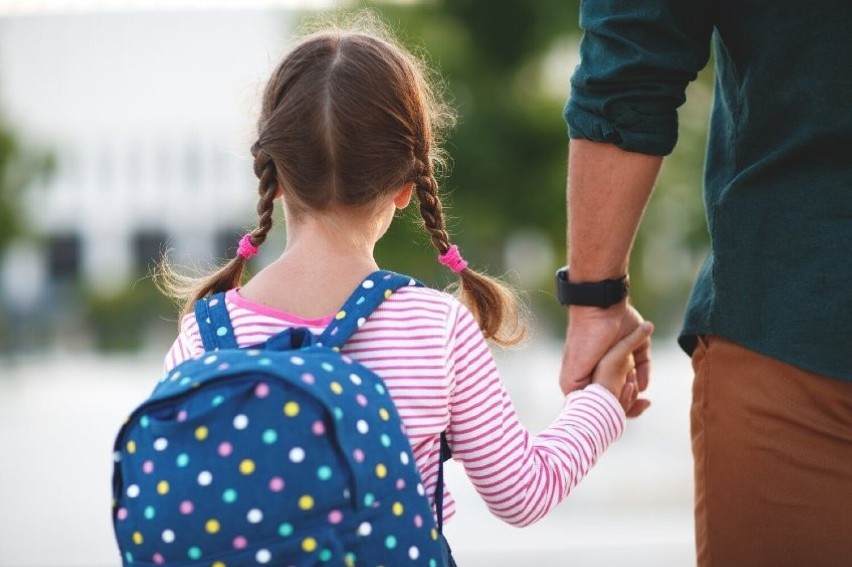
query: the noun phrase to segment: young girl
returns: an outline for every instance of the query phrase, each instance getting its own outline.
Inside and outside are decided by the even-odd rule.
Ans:
[[[379,33],[332,30],[304,37],[276,68],[265,88],[256,141],[251,148],[259,191],[257,227],[241,239],[236,256],[225,266],[181,295],[186,302],[179,335],[165,359],[166,370],[204,351],[192,307],[194,300],[223,290],[239,346],[255,345],[289,327],[303,326],[318,334],[331,322],[334,313],[364,277],[379,269],[372,251],[399,209],[406,207],[414,194],[439,260],[460,277],[460,300],[448,293],[422,287],[406,287],[391,295],[349,340],[342,351],[381,375],[403,419],[426,490],[431,498],[438,480],[441,432],[445,432],[452,452],[493,514],[516,527],[534,523],[554,508],[587,473],[599,456],[621,435],[626,422],[622,405],[630,404],[636,388],[628,382],[634,366],[630,353],[650,337],[651,326],[647,323],[614,347],[598,366],[591,385],[568,396],[551,426],[534,436],[520,424],[485,340],[508,345],[524,333],[514,295],[495,281],[471,269],[447,234],[434,170],[439,154],[435,136],[448,118],[415,58]],[[245,283],[241,281],[246,261],[258,251],[272,227],[274,201],[282,199],[287,239],[283,254]],[[442,511],[445,522],[453,517],[456,507],[450,492],[444,490]],[[178,286],[175,272],[163,266],[170,291],[178,295],[189,288]]]

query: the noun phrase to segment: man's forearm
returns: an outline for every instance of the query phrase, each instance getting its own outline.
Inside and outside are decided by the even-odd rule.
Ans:
[[[568,261],[571,267],[570,278],[574,282],[593,281],[618,277],[627,273],[629,256],[640,220],[649,199],[662,162],[662,157],[624,151],[614,145],[573,138],[569,148],[567,201],[568,205]]]

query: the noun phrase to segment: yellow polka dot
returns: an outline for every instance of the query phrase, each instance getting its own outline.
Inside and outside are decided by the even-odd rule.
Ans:
[[[301,546],[303,551],[309,553],[314,551],[317,547],[317,543],[315,539],[311,537],[306,537],[302,542]]]
[[[404,510],[403,504],[399,502],[395,502],[392,506],[392,511],[395,516],[400,516],[403,514]]]
[[[346,317],[346,313],[345,311],[341,311],[337,313],[335,317],[338,320],[340,320]]]
[[[132,537],[135,544],[140,545],[143,543],[143,537],[141,533],[137,531],[133,533]]]
[[[210,566],[213,567],[226,567],[226,565],[224,562],[220,561],[216,561]]]
[[[220,523],[215,519],[209,519],[205,524],[205,531],[210,534],[215,534],[219,532],[220,528]]]
[[[203,441],[208,437],[209,431],[206,426],[198,426],[195,431],[195,438],[199,441]]]
[[[245,475],[252,474],[255,470],[255,463],[250,459],[245,459],[240,463],[239,468],[240,472]]]
[[[312,509],[314,505],[314,499],[309,495],[304,495],[299,498],[298,504],[299,508],[306,511]]]
[[[285,415],[289,417],[294,417],[299,414],[300,409],[300,405],[296,402],[290,401],[285,404],[283,410]]]
[[[380,417],[383,421],[388,421],[390,417],[388,410],[384,408],[380,408],[378,413]]]
[[[387,290],[384,292],[384,296],[386,299],[389,298],[392,294],[393,293],[391,290]]]
[[[128,453],[133,454],[136,450],[136,446],[135,442],[131,440],[132,441],[128,441],[126,448]]]
[[[168,482],[164,480],[161,480],[157,485],[156,489],[158,493],[158,494],[163,495],[167,494],[169,491],[170,487]]]
[[[387,469],[385,465],[381,463],[380,463],[376,465],[375,469],[375,473],[378,478],[384,478],[387,474]]]
[[[438,538],[438,533],[436,528],[432,528],[431,532],[430,533],[431,537],[433,540],[437,540]]]
[[[336,394],[340,394],[344,391],[340,383],[336,382],[331,382],[330,386],[329,386],[332,392]]]

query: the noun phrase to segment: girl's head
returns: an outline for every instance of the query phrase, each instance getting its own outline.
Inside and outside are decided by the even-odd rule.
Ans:
[[[289,220],[296,222],[301,216],[330,211],[343,214],[368,212],[404,187],[413,186],[426,230],[440,255],[452,254],[434,172],[441,156],[437,140],[442,130],[452,122],[452,115],[439,100],[418,60],[381,32],[332,29],[304,36],[276,67],[264,89],[256,142],[251,146],[255,173],[259,180],[258,223],[242,250],[262,246],[272,226],[274,199],[283,195]],[[477,317],[486,336],[500,343],[515,343],[523,334],[517,302],[512,294],[495,281],[468,268],[460,270],[462,298]],[[229,264],[196,287],[187,306],[195,299],[240,285],[247,253],[238,254]]]

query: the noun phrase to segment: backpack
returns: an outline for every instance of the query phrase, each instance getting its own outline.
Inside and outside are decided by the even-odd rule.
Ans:
[[[198,301],[194,309],[205,350],[201,357],[183,362],[161,378],[150,397],[135,409],[119,431],[114,446],[113,526],[124,566],[179,565],[183,567],[237,567],[263,565],[414,565],[435,566],[444,564],[442,542],[400,417],[379,375],[341,353],[340,348],[381,302],[402,286],[422,284],[406,276],[380,270],[364,279],[319,338],[305,328],[290,328],[252,348],[238,349],[222,292]]]

